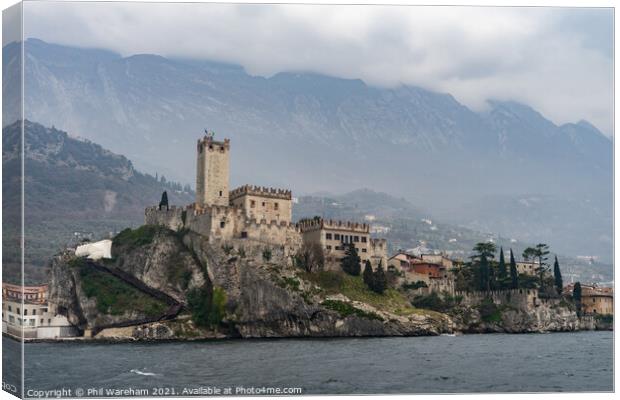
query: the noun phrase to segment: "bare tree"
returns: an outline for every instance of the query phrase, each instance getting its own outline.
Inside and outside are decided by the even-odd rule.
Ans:
[[[301,248],[297,255],[297,261],[300,267],[304,268],[308,272],[318,271],[323,269],[325,264],[325,257],[324,252],[322,246],[318,243],[304,243]]]

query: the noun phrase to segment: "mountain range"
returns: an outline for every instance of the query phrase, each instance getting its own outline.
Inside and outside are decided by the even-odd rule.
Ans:
[[[565,254],[595,256],[610,262],[612,253],[612,141],[585,120],[558,126],[527,105],[509,101],[490,101],[487,112],[474,112],[448,94],[410,86],[387,88],[372,87],[359,80],[342,79],[305,72],[282,72],[270,77],[251,76],[242,67],[210,61],[166,58],[158,55],[140,54],[127,57],[105,50],[68,47],[28,38],[24,50],[24,100],[26,117],[47,126],[56,126],[130,158],[139,169],[153,174],[157,172],[182,183],[194,183],[194,141],[208,128],[216,132],[216,137],[231,137],[231,185],[249,183],[293,188],[295,196],[324,192],[339,194],[365,187],[403,197],[428,214],[454,224],[538,242],[546,242]],[[20,44],[14,43],[2,48],[5,67],[20,57]],[[2,79],[5,98],[18,90],[18,80]],[[8,106],[4,113],[6,123],[12,111]]]

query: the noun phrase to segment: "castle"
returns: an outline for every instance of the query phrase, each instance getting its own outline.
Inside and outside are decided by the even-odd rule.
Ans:
[[[302,220],[298,223],[292,223],[292,192],[288,190],[249,185],[245,185],[232,190],[229,189],[230,154],[230,140],[216,141],[212,135],[206,135],[197,142],[196,202],[183,207],[169,206],[165,203],[145,209],[145,223],[151,225],[163,225],[175,231],[186,229],[201,234],[211,243],[238,240],[245,240],[260,244],[283,247],[285,255],[293,255],[305,244],[318,243],[325,252],[328,268],[337,264],[344,255],[345,245],[351,244],[355,246],[362,261],[370,260],[374,268],[381,260],[385,268],[387,261],[387,244],[385,240],[370,238],[369,226],[365,224],[337,221],[329,221],[318,218]]]

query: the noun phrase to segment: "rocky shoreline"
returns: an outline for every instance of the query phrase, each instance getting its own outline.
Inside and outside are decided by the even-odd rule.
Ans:
[[[50,300],[85,337],[58,340],[64,342],[107,342],[219,340],[285,338],[390,337],[436,336],[442,334],[562,332],[598,328],[594,320],[584,325],[570,305],[557,300],[537,300],[531,291],[462,294],[458,304],[444,312],[411,307],[412,293],[391,288],[382,295],[369,291],[360,278],[334,271],[308,272],[294,266],[282,248],[271,247],[269,260],[264,257],[265,244],[243,240],[213,243],[192,232],[173,232],[162,227],[146,226],[118,236],[112,247],[113,259],[102,261],[100,266],[94,269],[91,263],[68,252],[53,258],[51,266]],[[179,307],[173,318],[165,319],[166,311],[172,302]],[[120,292],[130,293],[127,298],[113,297]]]

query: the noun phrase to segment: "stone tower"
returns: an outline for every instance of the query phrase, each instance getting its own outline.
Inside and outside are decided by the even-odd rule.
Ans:
[[[214,205],[223,206],[229,206],[229,155],[230,143],[229,139],[225,139],[223,142],[215,141],[212,136],[206,136],[198,140],[197,147],[196,206],[201,207]]]

